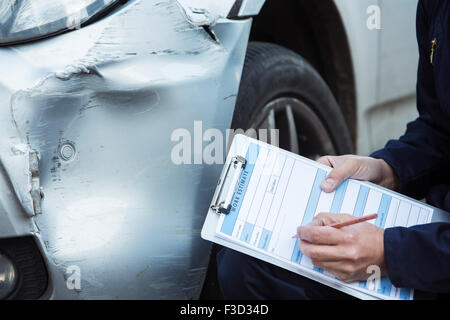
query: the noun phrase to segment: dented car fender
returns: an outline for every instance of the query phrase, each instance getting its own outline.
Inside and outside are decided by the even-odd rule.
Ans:
[[[0,237],[31,235],[39,242],[51,280],[45,298],[121,299],[146,298],[196,298],[199,294],[208,264],[210,245],[200,238],[200,230],[221,169],[219,165],[176,165],[171,160],[171,133],[178,128],[191,128],[196,120],[201,120],[205,128],[214,128],[225,131],[230,126],[240,81],[252,19],[229,20],[219,9],[203,8],[211,14],[200,24],[185,9],[186,1],[130,1],[106,18],[75,31],[31,43],[0,48],[0,63],[4,71],[0,75]],[[72,289],[66,282],[74,265],[81,271],[81,288]],[[205,25],[210,27],[214,37],[205,29]]]

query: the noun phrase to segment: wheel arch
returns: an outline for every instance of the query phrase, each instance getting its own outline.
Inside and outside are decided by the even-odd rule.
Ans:
[[[333,0],[310,1],[306,0],[294,0],[276,1],[272,0],[266,2],[259,16],[255,17],[249,41],[264,41],[278,44],[294,51],[302,56],[313,65],[328,85],[340,106],[354,143],[356,142],[357,129],[356,90],[351,52],[349,42],[341,16]]]

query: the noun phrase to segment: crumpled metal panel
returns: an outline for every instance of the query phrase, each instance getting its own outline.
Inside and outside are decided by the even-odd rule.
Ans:
[[[203,127],[224,130],[230,125],[240,79],[251,22],[223,20],[214,27],[217,42],[202,28],[196,27],[187,21],[176,1],[143,0],[131,2],[119,11],[95,24],[46,40],[8,48],[0,48],[0,159],[6,176],[11,182],[10,192],[16,192],[22,207],[13,209],[0,197],[0,216],[0,225],[9,222],[15,230],[0,237],[30,233],[38,238],[48,265],[52,282],[47,297],[103,299],[194,298],[198,296],[207,267],[210,245],[200,238],[200,230],[220,172],[220,166],[194,165],[174,165],[171,160],[171,134],[175,129],[184,128],[193,131],[194,120],[202,120]],[[32,203],[29,160],[20,150],[36,150],[39,156],[39,178],[43,193],[42,214],[24,219],[24,211],[30,210],[27,200]],[[65,285],[71,265],[81,270],[81,289],[71,290]]]
[[[205,1],[203,0],[177,0],[185,15],[188,21],[192,24],[196,26],[213,26],[219,19],[227,17],[236,1],[236,0]]]
[[[234,9],[238,10],[235,14],[240,17],[254,16],[258,14],[265,2],[265,0],[224,0],[216,1],[194,0],[177,0],[187,19],[192,25],[199,26],[214,26],[220,19],[227,18]]]

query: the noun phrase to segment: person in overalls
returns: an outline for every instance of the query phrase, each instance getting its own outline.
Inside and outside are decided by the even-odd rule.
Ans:
[[[390,140],[383,149],[375,152],[368,158],[351,155],[323,157],[318,161],[334,168],[322,184],[324,192],[332,192],[347,178],[370,181],[417,199],[426,198],[430,204],[450,212],[450,22],[450,0],[419,0],[416,25],[420,56],[417,85],[417,103],[419,117],[408,125],[405,134],[397,140]],[[346,282],[368,279],[367,267],[373,265],[380,266],[383,275],[388,275],[393,285],[398,288],[413,288],[420,291],[442,294],[450,294],[450,223],[434,223],[407,228],[396,227],[383,230],[367,222],[338,230],[325,225],[353,218],[350,215],[319,214],[308,226],[298,227],[299,245],[304,255],[309,256],[315,265],[326,270]],[[350,296],[288,271],[229,249],[223,249],[217,255],[219,284],[225,299],[344,299]]]

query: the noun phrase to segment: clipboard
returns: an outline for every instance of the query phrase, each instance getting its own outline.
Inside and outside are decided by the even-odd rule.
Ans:
[[[251,148],[257,152],[260,148],[284,157],[298,161],[301,165],[310,166],[327,174],[332,169],[316,162],[243,135],[236,135],[231,146],[207,215],[201,233],[203,239],[216,243],[286,269],[358,298],[367,300],[390,299],[377,292],[366,292],[339,281],[335,278],[323,276],[314,269],[302,267],[300,263],[296,264],[291,261],[277,257],[270,253],[240,241],[225,237],[217,232],[221,222],[229,215],[236,203],[237,194],[242,186],[239,185],[245,172],[251,170],[250,166],[254,166],[258,158],[258,152],[250,153]],[[450,214],[418,201],[368,182],[358,181],[350,179],[351,183],[367,189],[400,199],[406,203],[410,203],[419,208],[430,211],[430,215],[425,223],[440,221],[450,222]],[[411,291],[411,299],[413,296],[413,291]],[[246,195],[240,195],[242,199]]]

